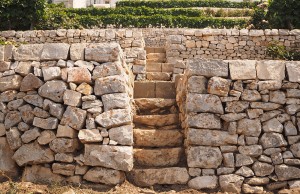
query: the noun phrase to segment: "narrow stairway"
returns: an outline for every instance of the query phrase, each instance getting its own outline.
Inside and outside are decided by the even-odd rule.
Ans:
[[[166,55],[163,49],[152,49],[151,53],[147,52],[146,77],[146,81],[135,81],[134,94],[136,109],[136,114],[134,117],[134,157],[135,163],[133,171],[129,175],[129,179],[139,186],[146,186],[170,184],[185,184],[188,178],[184,162],[185,162],[183,143],[183,135],[180,127],[178,110],[175,99],[176,95],[175,88],[175,83],[171,81],[172,77],[173,69],[172,65],[165,63],[166,59]]]

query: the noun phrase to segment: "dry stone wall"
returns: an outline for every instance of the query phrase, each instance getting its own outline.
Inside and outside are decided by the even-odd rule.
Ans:
[[[0,169],[10,176],[15,177],[22,173],[22,180],[34,182],[65,182],[79,184],[85,182],[91,182],[108,185],[115,185],[125,181],[125,172],[133,169],[133,139],[132,112],[131,108],[133,93],[133,76],[125,61],[121,47],[116,43],[100,44],[102,43],[85,44],[47,43],[45,44],[24,44],[17,48],[9,49],[2,47],[0,54],[0,137]]]
[[[223,192],[238,193],[259,193],[265,190],[275,190],[286,187],[292,188],[299,187],[300,181],[300,142],[299,129],[300,91],[299,87],[300,75],[300,62],[242,60],[223,61],[219,60],[192,59],[187,62],[187,71],[177,87],[177,100],[180,106],[181,112],[182,125],[185,130],[185,139],[187,162],[191,179],[188,184],[191,188],[200,189],[213,189],[220,188]]]

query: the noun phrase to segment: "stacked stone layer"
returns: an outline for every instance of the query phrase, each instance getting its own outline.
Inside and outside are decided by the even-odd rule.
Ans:
[[[187,70],[181,82],[177,84],[177,101],[180,105],[182,125],[185,130],[185,139],[187,162],[191,179],[188,184],[191,188],[200,189],[220,189],[225,192],[240,193],[259,193],[265,190],[275,190],[286,187],[294,188],[299,187],[300,179],[299,126],[300,70],[300,62],[240,60],[225,61],[219,60],[192,59],[187,62]]]
[[[0,54],[0,92],[0,142],[1,164],[0,169],[10,176],[15,177],[22,173],[22,180],[34,182],[65,182],[79,184],[83,182],[91,182],[109,185],[117,185],[125,180],[125,171],[130,171],[133,167],[133,132],[131,107],[133,94],[133,76],[123,57],[123,52],[119,44],[115,43],[103,44],[98,43],[87,44],[46,43],[48,44],[24,44],[16,48],[12,47],[2,47]],[[21,167],[25,167],[21,173]]]

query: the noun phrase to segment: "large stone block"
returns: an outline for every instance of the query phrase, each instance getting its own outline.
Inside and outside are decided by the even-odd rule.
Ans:
[[[119,61],[123,56],[122,50],[119,44],[115,43],[103,43],[101,44],[91,44],[86,48],[85,49],[85,60],[89,61],[104,62],[110,62]]]
[[[221,60],[217,60],[193,59],[189,59],[187,63],[187,72],[188,76],[198,75],[199,76],[211,77],[215,76],[222,77],[228,77],[228,63],[225,62]]]
[[[283,80],[285,77],[285,64],[283,61],[267,60],[265,61],[257,61],[257,65],[256,67],[257,71],[257,75],[258,79],[267,80]]]
[[[42,86],[44,83],[44,82],[34,75],[30,73],[31,74],[26,75],[22,81],[20,87],[20,91],[24,91],[25,92],[35,90]]]
[[[112,140],[116,142],[121,145],[133,145],[133,126],[131,125],[124,125],[126,126],[122,126],[109,129],[109,132],[108,130],[110,140]]]
[[[116,109],[108,111],[107,111],[99,115],[95,118],[95,121],[101,126],[107,128],[117,127],[123,125],[129,124],[132,122],[132,118],[131,113],[129,109]]]
[[[69,44],[63,43],[46,43],[45,45],[44,43],[43,50],[41,56],[41,60],[57,60],[61,59],[66,60],[68,57],[70,46]]]
[[[3,92],[9,90],[19,90],[21,86],[21,83],[23,78],[21,76],[17,75],[9,75],[11,76],[1,77],[0,80],[0,92]]]
[[[201,94],[191,93],[187,95],[186,106],[187,112],[196,112],[194,113],[202,112],[215,113],[220,114],[224,114],[224,111],[221,100],[220,99],[218,96],[210,94]]]
[[[187,87],[188,91],[192,93],[198,93],[203,94],[207,93],[207,78],[206,78],[203,76],[191,76],[188,80]]]
[[[238,121],[237,129],[237,133],[240,134],[248,136],[252,136],[257,137],[260,135],[261,131],[261,124],[259,119],[253,119],[255,120],[247,119],[242,119]]]
[[[187,142],[190,144],[195,145],[214,146],[234,145],[236,145],[238,140],[238,135],[236,134],[234,135],[230,134],[226,131],[209,130],[201,129],[196,129],[190,128],[188,129],[187,138]]]
[[[99,167],[93,167],[95,168],[91,168],[84,176],[83,179],[96,183],[99,183],[111,185],[115,185],[123,183],[125,180],[125,176],[124,172],[116,170]]]
[[[132,170],[133,166],[133,151],[132,147],[122,146],[117,146],[99,145],[95,145],[85,144],[84,160],[84,164],[86,165],[93,166],[97,166],[115,169],[117,170],[128,171]]]
[[[188,115],[187,118],[187,123],[189,127],[201,128],[208,129],[221,129],[221,122],[219,117],[213,114],[207,113],[199,113],[201,114],[192,115]]]
[[[269,148],[273,148],[285,146],[287,145],[287,143],[282,134],[276,133],[264,133],[260,139],[259,142],[263,147],[265,149]]]
[[[254,60],[231,60],[233,61],[229,61],[229,66],[231,79],[234,80],[247,80],[256,79],[256,61]]]
[[[96,95],[100,95],[114,93],[127,93],[129,90],[126,79],[125,77],[117,75],[118,76],[111,76],[103,78],[100,78],[96,79],[94,88],[94,92]]]
[[[84,67],[74,67],[72,68],[68,68],[67,72],[68,76],[67,81],[69,82],[78,83],[76,84],[85,83],[90,83],[92,82],[91,77],[91,75],[88,69]]]
[[[221,165],[223,157],[222,156],[220,149],[217,147],[212,147],[198,146],[196,147],[189,147],[187,150],[187,159],[188,167],[208,168],[217,168]]]
[[[299,179],[300,177],[300,169],[296,167],[288,166],[284,164],[280,165],[276,165],[275,168],[275,172],[279,180],[282,181],[295,179]]]
[[[85,43],[74,43],[76,44],[71,44],[70,49],[70,59],[74,61],[79,60],[84,60],[84,52],[86,45]]]
[[[19,61],[39,61],[42,53],[43,48],[43,44],[21,44],[20,47],[19,47],[13,51],[13,54],[14,60]]]
[[[285,63],[286,65],[287,72],[289,81],[292,82],[300,82],[300,62],[298,61],[289,61]]]
[[[92,78],[94,79],[108,77],[108,76],[121,75],[125,73],[124,71],[124,67],[123,67],[121,62],[119,61],[117,62],[111,62],[103,63],[95,67],[94,71],[93,69],[93,74]]]
[[[202,189],[215,189],[218,185],[218,177],[216,176],[201,176],[193,179],[188,182],[188,186],[191,188],[199,190]]]
[[[26,182],[41,183],[46,183],[50,184],[57,183],[62,183],[64,179],[63,176],[56,174],[52,173],[51,168],[44,167],[40,165],[35,165],[31,166],[26,166],[23,172],[22,179],[22,180]]]
[[[223,192],[234,193],[241,193],[241,189],[244,179],[244,177],[238,175],[230,174],[228,175],[221,175],[219,178],[219,182],[221,189]]]
[[[63,96],[64,92],[67,88],[67,84],[63,81],[59,80],[51,80],[53,81],[48,81],[43,85],[39,88],[38,92],[40,96],[47,98],[56,102],[63,102]]]
[[[86,111],[75,107],[68,106],[66,110],[63,115],[63,117],[60,123],[60,124],[65,125],[67,125],[73,128],[78,130],[83,128],[83,126],[84,126],[87,113]]]
[[[127,93],[117,93],[113,94],[106,94],[102,96],[102,100],[104,107],[104,111],[108,111],[114,109],[123,109],[130,108],[130,98]]]

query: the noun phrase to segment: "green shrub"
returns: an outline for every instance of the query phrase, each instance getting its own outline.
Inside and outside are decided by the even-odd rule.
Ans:
[[[300,60],[300,52],[295,50],[289,50],[283,45],[281,45],[277,42],[271,42],[267,47],[267,55],[273,58],[274,59],[291,60]]]
[[[300,11],[300,1],[298,0],[270,0],[268,9],[267,18],[272,28],[280,28],[289,29],[300,28],[300,15],[299,17]]]
[[[135,0],[123,0],[125,1],[121,1],[117,2],[117,7],[139,7],[144,6],[154,8],[175,8],[198,7],[213,7],[234,8],[250,8],[255,7],[256,4],[257,6],[257,3],[245,2],[233,2],[221,0],[162,0],[164,1],[152,0],[147,1],[141,0],[143,1]]]
[[[250,21],[250,23],[252,26],[252,28],[259,29],[265,29],[270,28],[269,22],[267,21],[266,20],[266,16],[267,12],[262,8],[258,8],[260,7],[254,9],[254,13]]]

